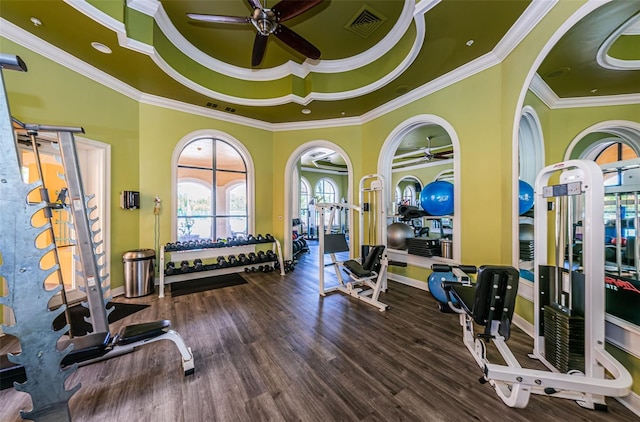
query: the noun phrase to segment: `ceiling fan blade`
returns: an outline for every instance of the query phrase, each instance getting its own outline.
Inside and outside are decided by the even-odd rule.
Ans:
[[[198,21],[206,22],[219,23],[249,23],[250,19],[246,17],[241,17],[218,15],[198,14],[188,13],[187,15],[190,19]]]
[[[251,66],[254,67],[258,66],[261,62],[264,56],[266,45],[268,38],[268,36],[263,35],[258,32],[255,38],[253,47],[252,56]]]
[[[253,10],[258,9],[263,9],[263,8],[259,0],[248,0],[249,5],[251,6]]]
[[[297,16],[322,2],[322,0],[282,0],[275,5],[270,9],[275,12],[279,22],[283,22],[287,20]]]
[[[315,60],[320,58],[321,52],[312,44],[301,36],[285,26],[280,24],[274,33],[278,38],[292,48],[305,56]]]

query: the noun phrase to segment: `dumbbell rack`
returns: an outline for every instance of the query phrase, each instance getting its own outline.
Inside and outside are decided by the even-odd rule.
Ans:
[[[280,242],[276,238],[271,242],[254,243],[236,246],[229,246],[214,248],[207,248],[173,251],[165,251],[165,246],[161,246],[159,268],[159,298],[165,297],[164,291],[166,282],[171,283],[202,278],[213,275],[221,275],[240,272],[244,272],[246,268],[250,268],[256,265],[256,263],[250,263],[246,265],[240,265],[196,272],[182,273],[170,275],[164,275],[165,262],[172,262],[191,261],[195,259],[215,259],[221,256],[225,258],[230,255],[248,254],[252,252],[256,253],[256,246],[272,244],[272,249],[276,255],[280,270],[280,275],[285,275]]]

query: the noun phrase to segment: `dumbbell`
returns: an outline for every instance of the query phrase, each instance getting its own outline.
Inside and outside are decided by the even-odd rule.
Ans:
[[[256,243],[256,238],[251,234],[249,234],[246,239],[246,240],[248,244],[252,244]]]
[[[224,268],[229,266],[229,264],[223,256],[219,256],[217,259],[218,264],[220,268]]]
[[[267,250],[266,252],[266,256],[268,261],[273,261],[277,259],[277,255],[271,250]]]
[[[186,273],[190,271],[189,263],[187,260],[183,260],[182,262],[181,260],[180,266],[181,272]]]
[[[265,236],[265,242],[274,242],[275,240],[273,236],[271,234],[267,233]]]
[[[266,255],[264,251],[259,251],[257,254],[258,259],[257,262],[264,262],[266,259]]]
[[[260,243],[264,242],[264,237],[260,234],[258,234],[255,238],[256,243]]]
[[[236,266],[239,264],[238,260],[235,255],[229,255],[227,258],[227,260],[230,266]]]
[[[250,263],[254,263],[258,262],[258,258],[255,252],[250,252],[248,256]]]
[[[241,266],[242,265],[246,265],[249,263],[249,259],[246,254],[242,253],[238,255],[238,260]]]
[[[173,275],[173,274],[175,270],[175,266],[174,262],[168,262],[166,265],[165,271],[165,275]]]
[[[203,269],[203,264],[201,259],[199,258],[195,259],[194,259],[193,263],[194,267],[193,266],[194,271],[202,271]]]

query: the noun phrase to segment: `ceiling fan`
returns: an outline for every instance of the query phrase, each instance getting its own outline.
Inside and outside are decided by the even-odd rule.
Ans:
[[[191,19],[198,21],[218,23],[251,23],[257,30],[252,53],[251,66],[256,67],[261,63],[264,55],[268,36],[273,34],[286,44],[303,55],[312,59],[318,59],[321,54],[317,48],[304,38],[281,23],[297,16],[319,4],[323,0],[282,0],[270,8],[263,7],[259,0],[247,0],[253,11],[252,15],[248,17],[243,17],[188,13],[187,16]]]
[[[435,159],[442,160],[451,158],[453,154],[452,144],[435,147],[431,147],[431,140],[435,136],[427,136],[427,147],[423,147],[404,153],[394,156],[394,160],[402,160],[400,161],[395,161],[393,166],[402,166],[415,163],[431,161]]]

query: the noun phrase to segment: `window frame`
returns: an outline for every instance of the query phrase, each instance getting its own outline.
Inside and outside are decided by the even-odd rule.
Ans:
[[[178,163],[181,153],[188,144],[194,141],[202,139],[211,139],[225,142],[230,146],[235,149],[244,161],[246,170],[245,174],[246,178],[247,202],[247,231],[249,235],[255,233],[255,167],[251,156],[247,148],[237,139],[226,133],[220,131],[208,129],[193,132],[186,135],[176,144],[172,156],[172,186],[171,227],[171,240],[176,241],[178,237],[178,215],[177,211],[178,197]],[[212,216],[215,220],[216,210],[212,208]],[[212,171],[220,171],[221,169],[214,169]]]

